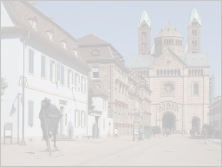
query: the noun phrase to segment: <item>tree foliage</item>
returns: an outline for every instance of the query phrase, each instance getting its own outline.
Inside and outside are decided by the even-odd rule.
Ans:
[[[89,89],[88,96],[88,110],[90,111],[94,109],[95,107],[93,104],[92,98],[93,94],[93,91]]]
[[[5,78],[1,77],[1,98],[4,94],[4,92],[7,87],[8,87],[8,83],[7,83]]]

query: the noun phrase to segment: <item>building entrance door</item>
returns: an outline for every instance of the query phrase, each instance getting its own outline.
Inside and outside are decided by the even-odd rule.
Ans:
[[[170,113],[167,113],[163,116],[162,121],[162,128],[166,129],[175,130],[175,116],[174,115]]]

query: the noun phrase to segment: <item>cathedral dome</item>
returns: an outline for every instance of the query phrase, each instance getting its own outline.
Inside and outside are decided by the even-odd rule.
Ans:
[[[178,30],[169,23],[162,29],[161,30],[157,36],[157,38],[160,37],[182,37],[183,39],[183,37]]]

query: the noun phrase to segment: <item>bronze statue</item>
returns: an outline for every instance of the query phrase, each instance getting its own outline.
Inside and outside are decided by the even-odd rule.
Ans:
[[[51,104],[51,100],[46,98],[41,102],[41,109],[39,115],[40,120],[41,122],[41,126],[43,134],[43,138],[46,142],[47,146],[47,151],[51,152],[52,151],[50,145],[49,139],[53,136],[54,145],[55,151],[59,151],[59,150],[56,145],[56,137],[58,130],[58,125],[60,120],[62,116],[61,112],[59,110],[55,105]]]

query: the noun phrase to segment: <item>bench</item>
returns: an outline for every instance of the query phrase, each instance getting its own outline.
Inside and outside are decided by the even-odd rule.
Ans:
[[[12,143],[12,138],[13,130],[12,126],[13,128],[12,123],[5,123],[4,128],[4,143],[5,145],[5,140],[6,138],[10,138],[11,140],[11,145]],[[8,135],[6,135],[6,131],[10,131],[11,133]]]

